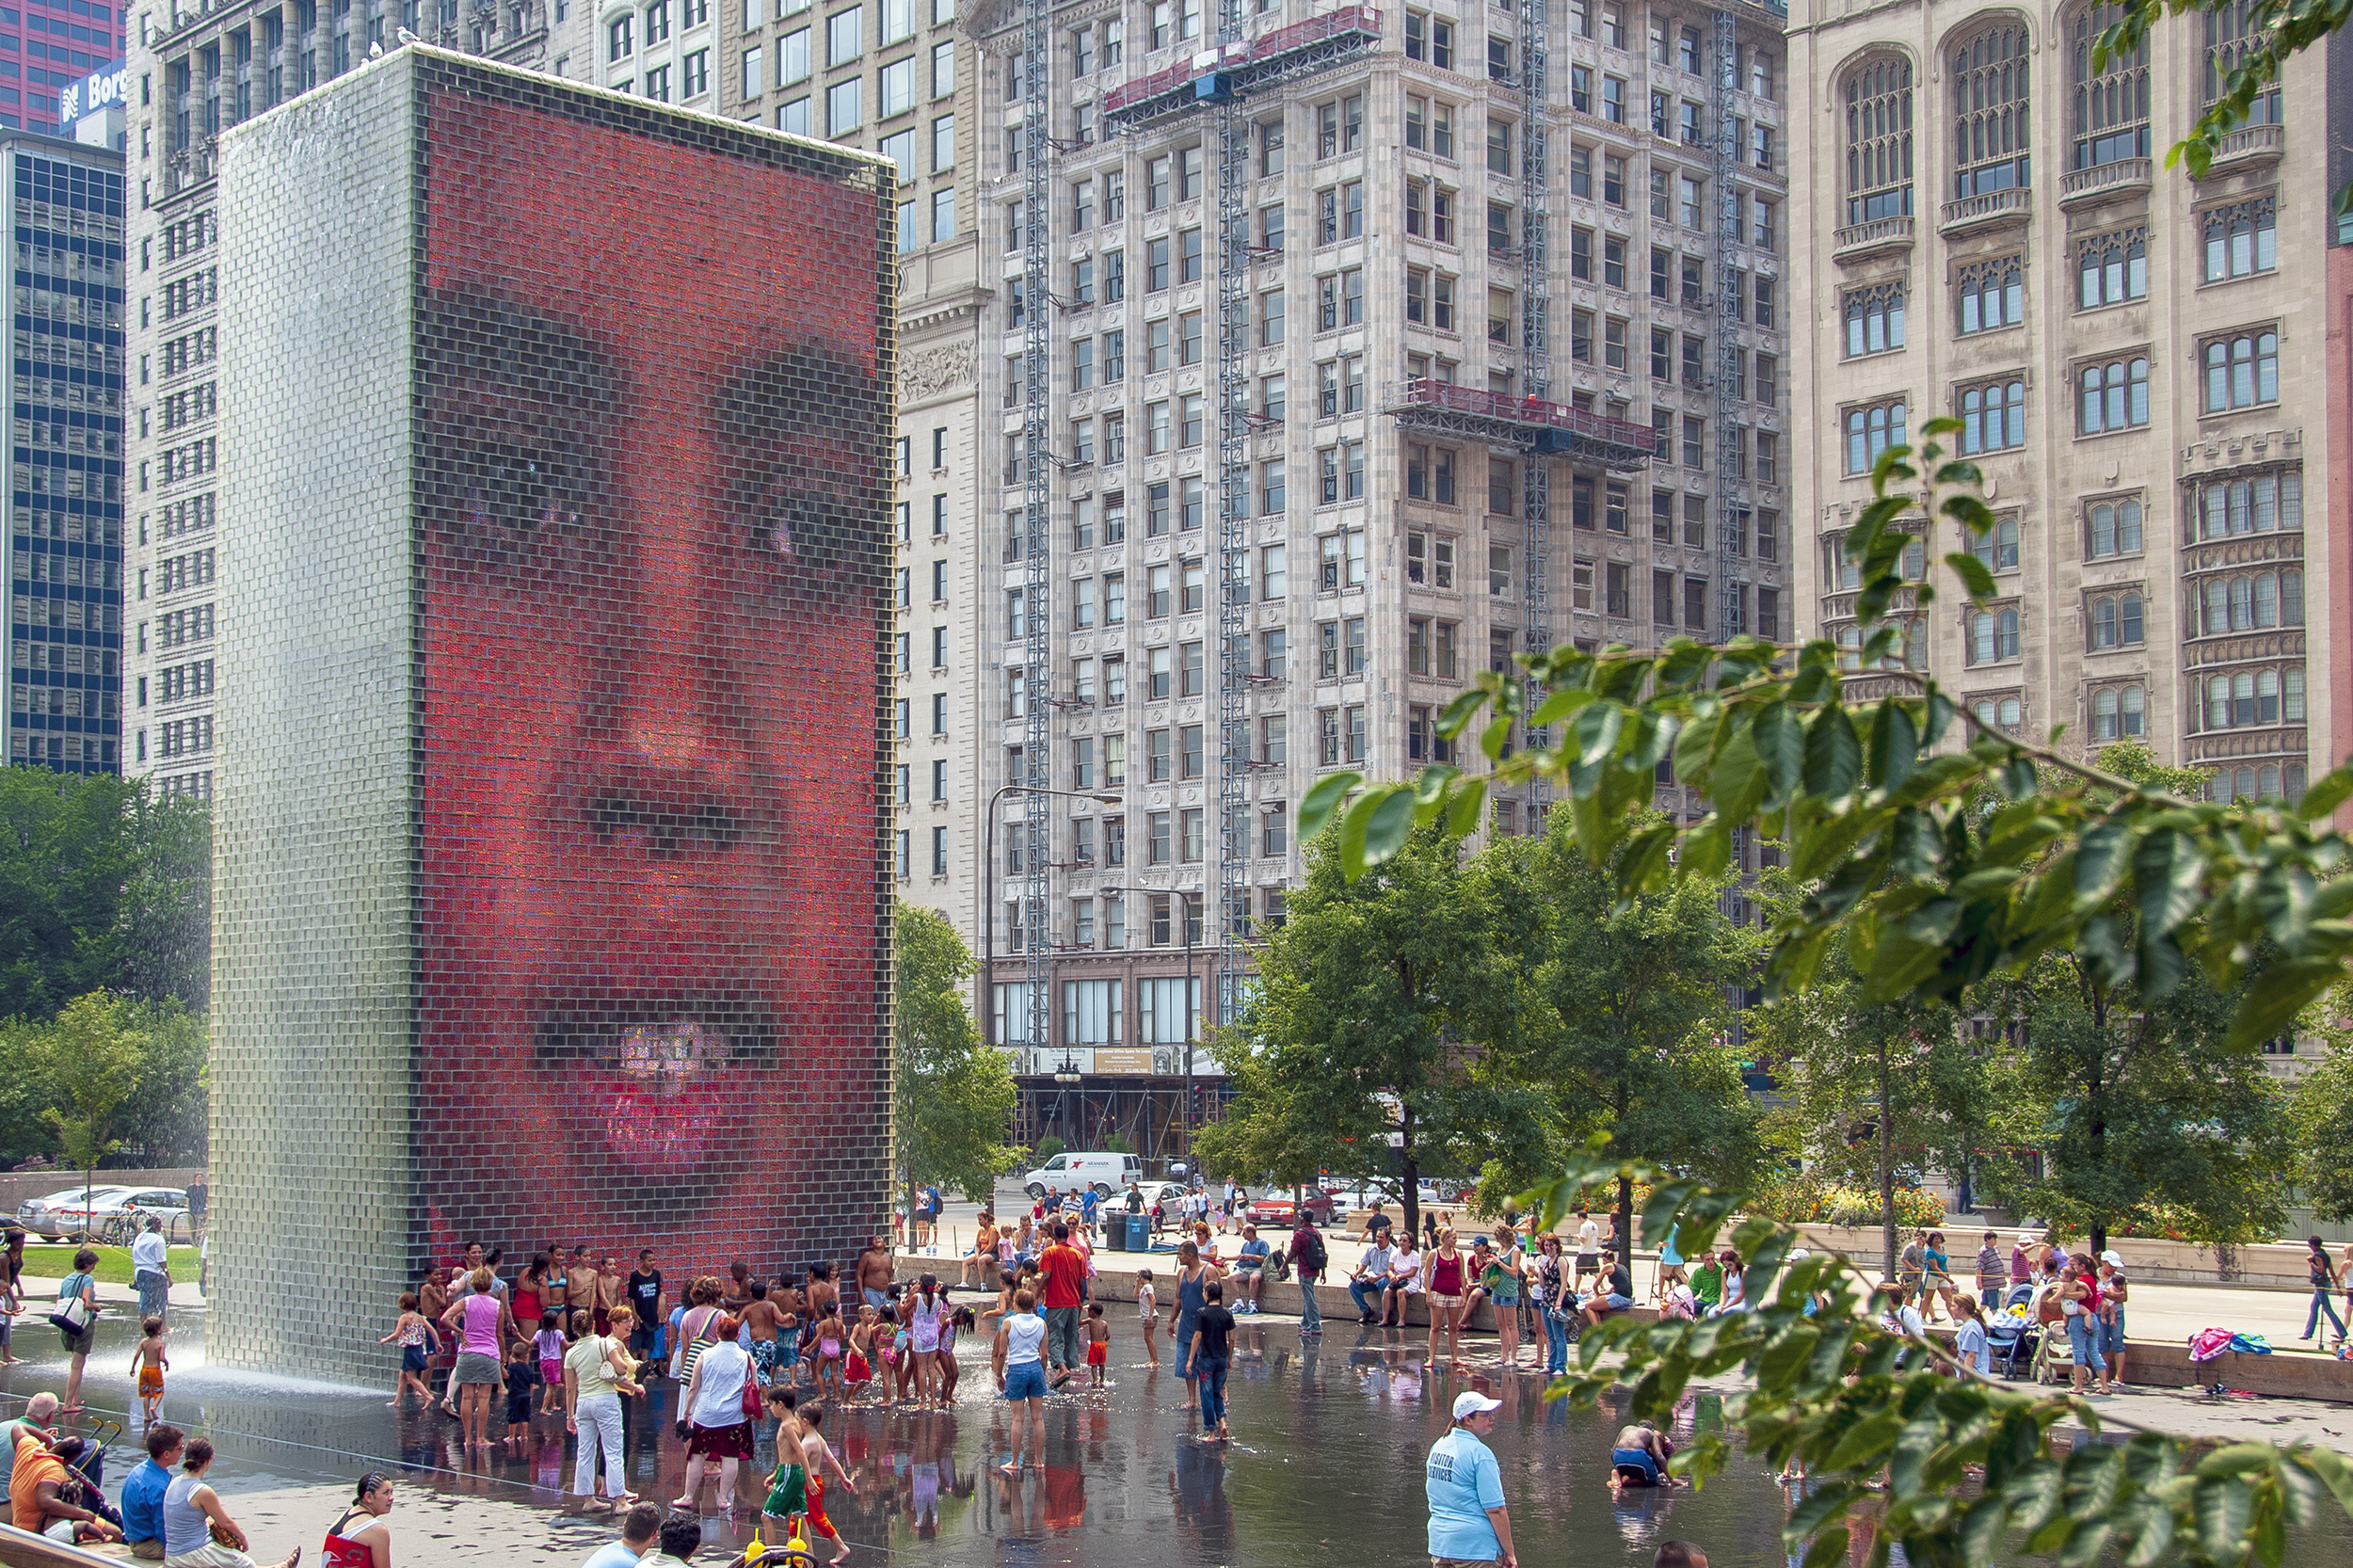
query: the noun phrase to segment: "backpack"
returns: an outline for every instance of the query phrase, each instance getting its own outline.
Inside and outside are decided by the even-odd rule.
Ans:
[[[1320,1232],[1310,1229],[1301,1256],[1307,1272],[1320,1273],[1326,1268],[1328,1261],[1327,1250]]]

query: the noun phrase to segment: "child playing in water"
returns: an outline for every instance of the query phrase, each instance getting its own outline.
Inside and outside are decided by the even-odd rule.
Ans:
[[[505,1445],[512,1448],[529,1436],[533,1407],[532,1387],[542,1379],[535,1341],[517,1339],[509,1347],[506,1365],[506,1422]]]
[[[1154,1331],[1157,1320],[1157,1301],[1152,1270],[1139,1270],[1136,1297],[1142,1336],[1146,1347],[1150,1365],[1156,1368],[1160,1363]]]
[[[167,1341],[168,1333],[161,1316],[150,1315],[141,1320],[143,1336],[135,1348],[131,1366],[136,1376],[143,1423],[151,1427],[154,1424],[164,1389],[164,1373],[168,1365]]]
[[[408,1391],[412,1388],[430,1405],[433,1396],[424,1378],[432,1354],[439,1352],[440,1339],[427,1318],[420,1311],[420,1298],[415,1292],[403,1293],[398,1300],[400,1314],[393,1330],[379,1339],[378,1344],[397,1342],[401,1346],[402,1368],[395,1385],[395,1399],[387,1404],[397,1409],[404,1401]]]
[[[862,1391],[873,1383],[874,1341],[879,1320],[875,1309],[868,1305],[860,1305],[857,1309],[856,1320],[850,1331],[843,1381],[849,1388]]]
[[[538,1328],[531,1343],[542,1387],[539,1415],[562,1415],[563,1386],[562,1360],[568,1345],[559,1326],[559,1314],[552,1309],[541,1313]]]
[[[840,1316],[838,1305],[829,1304],[815,1326],[818,1388],[822,1399],[829,1388],[834,1400],[846,1401],[844,1376],[848,1332]]]
[[[1087,1304],[1085,1327],[1087,1341],[1086,1358],[1091,1386],[1101,1387],[1106,1384],[1110,1331],[1099,1303],[1091,1302]]]

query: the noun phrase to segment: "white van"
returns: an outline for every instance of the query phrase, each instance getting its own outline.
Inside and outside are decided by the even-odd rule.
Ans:
[[[1043,1198],[1050,1186],[1065,1193],[1081,1187],[1090,1187],[1100,1196],[1108,1196],[1144,1176],[1142,1160],[1133,1154],[1064,1152],[1054,1155],[1040,1168],[1031,1171],[1024,1178],[1025,1191],[1032,1199]]]

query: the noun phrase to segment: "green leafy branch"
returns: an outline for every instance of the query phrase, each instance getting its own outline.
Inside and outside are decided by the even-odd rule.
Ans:
[[[2220,95],[2203,110],[2187,136],[2166,152],[2165,168],[2184,167],[2193,179],[2204,180],[2229,135],[2247,124],[2257,99],[2279,81],[2289,57],[2322,42],[2353,19],[2353,0],[2246,0],[2238,18],[2246,46],[2223,80]],[[2167,17],[2226,11],[2226,0],[2129,0],[2118,21],[2102,33],[2092,48],[2091,66],[2096,73],[2143,49],[2158,23]],[[2337,192],[2336,212],[2353,211],[2353,184]]]
[[[1669,1419],[1691,1380],[1741,1374],[1747,1390],[1727,1400],[1727,1426],[1749,1453],[1777,1467],[1801,1466],[1810,1483],[1785,1526],[1785,1544],[1811,1568],[1845,1562],[1856,1528],[1871,1532],[1867,1562],[1881,1568],[1898,1544],[1913,1564],[1978,1568],[2024,1551],[2083,1568],[2112,1553],[2130,1568],[2181,1561],[2215,1568],[2283,1562],[2288,1529],[2316,1524],[2325,1494],[2353,1515],[2353,1470],[2334,1449],[2241,1442],[2198,1455],[2180,1440],[2111,1418],[2073,1397],[2030,1394],[1978,1377],[1932,1342],[1885,1331],[1867,1315],[1868,1281],[1843,1254],[1816,1254],[1795,1260],[1797,1232],[1774,1222],[1751,1218],[1735,1228],[1730,1243],[1747,1261],[1745,1309],[1696,1321],[1613,1317],[1581,1336],[1577,1369],[1547,1392],[1590,1405],[1608,1387],[1630,1388],[1632,1418]],[[1585,1188],[1624,1178],[1656,1183],[1641,1219],[1647,1246],[1673,1231],[1687,1252],[1705,1251],[1737,1210],[1738,1196],[1643,1166],[1590,1160],[1518,1198],[1548,1227],[1561,1222]],[[1730,1461],[1733,1439],[1705,1431],[1672,1462],[1677,1476],[1702,1485]],[[2061,1454],[2052,1430],[2070,1418],[2095,1434],[2107,1426],[2132,1434],[2121,1444],[2073,1442]]]
[[[1770,998],[1807,988],[1835,942],[1844,942],[1865,1002],[1956,1003],[1970,987],[2066,948],[2097,984],[2162,1002],[2195,962],[2227,989],[2264,953],[2265,984],[2246,989],[2229,1041],[2243,1050],[2280,1033],[2345,970],[2353,950],[2353,878],[2339,877],[2347,846],[2327,819],[2353,794],[2353,772],[2331,771],[2295,804],[2189,800],[1985,726],[1906,661],[1904,620],[1936,601],[1935,584],[1904,569],[1930,520],[1945,519],[1980,537],[1993,525],[1976,464],[1948,458],[1939,440],[1959,431],[1957,419],[1926,424],[1922,447],[1892,446],[1874,466],[1874,494],[1844,542],[1859,571],[1860,648],[1842,649],[1825,638],[1789,647],[1741,636],[1717,647],[1677,637],[1657,650],[1558,648],[1486,674],[1446,709],[1439,732],[1455,739],[1476,728],[1487,773],[1437,764],[1401,783],[1341,771],[1319,781],[1300,806],[1301,839],[1336,830],[1342,869],[1353,879],[1399,852],[1415,827],[1439,822],[1458,836],[1475,829],[1490,791],[1542,778],[1560,788],[1578,843],[1594,865],[1609,867],[1622,903],[1686,879],[1720,876],[1742,829],[1783,842],[1805,893],[1775,918],[1764,979]],[[1704,819],[1682,824],[1648,813],[1661,762],[1711,804]],[[1977,603],[1993,592],[1991,573],[1972,552],[1955,552],[1942,560]]]

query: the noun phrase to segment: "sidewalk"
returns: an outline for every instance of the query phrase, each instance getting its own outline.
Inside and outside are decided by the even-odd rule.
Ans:
[[[48,1309],[43,1304],[55,1301],[63,1278],[40,1278],[28,1273],[20,1277],[20,1288],[25,1310],[17,1321],[22,1327],[27,1320],[44,1320]],[[100,1282],[95,1286],[102,1309],[121,1306],[136,1307],[139,1298],[136,1287]],[[194,1280],[175,1280],[168,1292],[168,1304],[174,1308],[202,1310],[206,1303]]]

